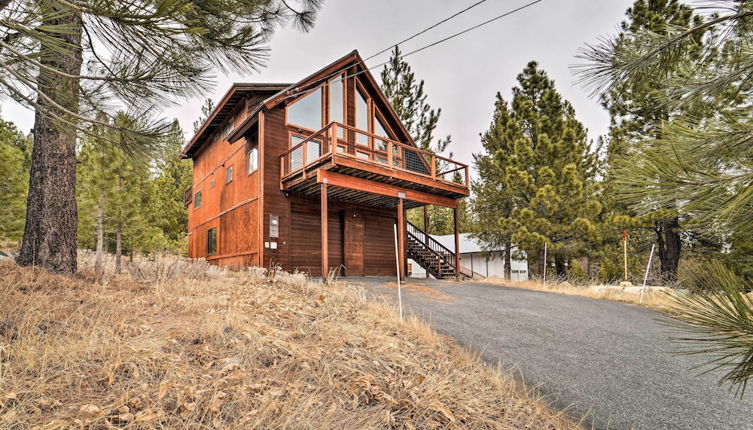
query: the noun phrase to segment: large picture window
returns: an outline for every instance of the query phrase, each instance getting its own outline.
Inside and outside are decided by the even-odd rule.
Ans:
[[[304,96],[296,101],[287,108],[287,123],[311,130],[316,131],[321,129],[323,125],[322,104],[322,86],[314,91]]]

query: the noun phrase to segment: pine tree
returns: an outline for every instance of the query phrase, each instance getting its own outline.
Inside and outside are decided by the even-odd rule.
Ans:
[[[683,211],[692,214],[692,225],[703,234],[721,232],[729,238],[727,244],[747,247],[747,240],[740,242],[734,237],[741,232],[748,237],[753,221],[753,128],[750,121],[751,91],[753,87],[753,54],[749,48],[753,32],[753,5],[749,2],[720,2],[707,5],[715,14],[688,29],[670,28],[665,33],[647,30],[630,36],[630,50],[613,38],[588,48],[584,56],[590,62],[584,72],[584,83],[601,92],[607,92],[619,87],[637,85],[647,77],[663,73],[660,102],[684,114],[673,118],[661,128],[661,135],[651,142],[628,153],[617,172],[619,190],[633,199],[666,205],[681,201]],[[674,314],[680,328],[687,333],[678,340],[690,343],[689,352],[708,354],[708,368],[725,370],[720,382],[736,384],[743,395],[747,383],[753,376],[753,306],[746,293],[753,285],[717,262],[680,271],[680,282],[696,293],[674,296],[681,312]],[[681,63],[681,73],[677,73],[677,59],[702,36],[704,49],[692,64]]]
[[[278,25],[292,19],[299,28],[306,30],[312,27],[322,0],[208,0],[200,2],[185,0],[139,1],[96,0],[66,1],[38,0],[0,1],[0,39],[3,43],[0,53],[0,82],[4,93],[35,111],[34,138],[25,231],[18,262],[23,265],[38,265],[58,272],[71,273],[76,271],[76,246],[78,215],[75,196],[76,182],[76,139],[78,133],[86,133],[95,125],[106,125],[112,122],[97,119],[103,116],[113,119],[113,106],[125,106],[129,112],[140,112],[146,117],[153,105],[208,88],[214,68],[258,69],[268,52],[263,45]],[[145,135],[161,134],[163,124],[152,124],[134,132]],[[131,138],[123,141],[130,146]]]
[[[523,132],[513,118],[506,101],[497,92],[493,119],[489,129],[480,137],[485,152],[474,154],[474,161],[479,179],[472,181],[472,194],[471,209],[477,218],[478,225],[482,227],[473,235],[478,238],[487,250],[504,249],[505,279],[511,279],[512,237],[514,230],[505,227],[499,222],[501,218],[511,218],[515,203],[514,195],[505,182],[508,167],[512,161],[509,157],[513,154],[516,141],[523,139]]]
[[[572,105],[557,92],[553,82],[535,62],[530,62],[518,77],[518,86],[513,88],[513,100],[509,107],[500,97],[497,104],[497,119],[509,117],[498,132],[505,134],[504,145],[512,145],[495,160],[496,175],[504,174],[504,184],[508,187],[513,208],[509,216],[501,218],[500,224],[502,231],[513,232],[512,241],[530,254],[543,254],[544,243],[549,245],[548,255],[553,256],[558,276],[565,276],[567,264],[574,255],[582,250],[583,245],[597,239],[597,218],[601,210],[601,204],[592,198],[597,164],[595,154],[591,151],[586,130],[576,118]],[[543,272],[545,262],[539,257],[540,272]]]
[[[174,251],[179,250],[187,251],[187,214],[184,203],[184,193],[192,184],[192,168],[190,160],[183,160],[178,156],[184,144],[183,133],[177,120],[173,124],[165,145],[165,152],[161,160],[158,160],[158,173],[153,182],[150,207],[151,211],[151,225],[158,227],[170,244],[169,248]]]
[[[214,103],[211,98],[206,98],[201,108],[201,112],[200,116],[193,124],[193,129],[194,133],[197,133],[209,116],[214,109]]]
[[[17,242],[22,238],[25,209],[25,203],[28,186],[28,172],[26,164],[29,158],[30,137],[25,136],[17,130],[14,124],[0,119],[0,179],[0,229],[0,243],[7,241]]]
[[[661,264],[661,274],[666,281],[675,279],[681,253],[681,218],[675,201],[662,206],[657,205],[649,212],[638,214],[632,208],[637,202],[623,197],[615,198],[619,194],[615,188],[615,169],[619,161],[636,148],[650,144],[651,140],[661,138],[663,124],[686,112],[663,102],[664,96],[663,83],[671,75],[681,75],[683,65],[698,58],[703,48],[701,41],[702,34],[698,34],[675,55],[671,68],[645,75],[641,80],[626,82],[616,86],[602,96],[602,103],[611,115],[610,140],[607,155],[607,169],[605,183],[605,205],[617,221],[614,225],[624,228],[630,227],[649,228],[654,231],[657,244],[657,255]],[[630,49],[635,37],[647,31],[664,35],[673,29],[681,28],[687,29],[702,22],[701,17],[693,13],[693,9],[675,0],[638,0],[626,11],[627,19],[620,24],[621,31],[616,40],[621,49]]]

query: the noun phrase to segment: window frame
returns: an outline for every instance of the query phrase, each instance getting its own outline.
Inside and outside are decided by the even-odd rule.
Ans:
[[[323,122],[327,119],[328,111],[328,89],[323,89],[327,84],[329,82],[325,82],[307,92],[308,93],[294,100],[285,106],[284,113],[285,111],[285,125],[290,128],[298,130],[299,134],[304,131],[313,134],[322,129],[326,124]],[[319,89],[322,89],[321,93],[320,102],[321,115],[322,123],[318,130],[312,130],[302,125],[294,124],[289,121],[289,109],[303,99]]]
[[[347,86],[348,79],[347,74],[344,72],[328,80],[326,84],[327,88],[326,93],[326,116],[325,125],[334,121],[332,118],[330,107],[331,95],[331,83],[336,80],[340,79],[342,83],[342,87],[343,95],[342,99],[343,104],[342,108],[343,116],[341,124],[347,124],[348,116],[348,84]]]
[[[234,114],[230,116],[230,117],[226,123],[223,132],[223,139],[227,141],[227,137],[235,130],[235,116]]]
[[[233,171],[233,165],[229,165],[231,166],[226,167],[226,174],[225,183],[226,185],[231,183],[232,182],[234,178],[233,177],[234,172]]]
[[[194,210],[199,209],[202,207],[203,196],[202,195],[202,190],[199,190],[194,193],[193,199],[194,201]]]
[[[254,146],[247,151],[247,174],[250,175],[258,171],[259,165],[259,155],[258,146]],[[253,170],[251,170],[251,153],[254,153],[254,166]]]
[[[373,127],[373,102],[372,98],[366,90],[365,86],[361,83],[359,79],[355,79],[355,90],[356,94],[353,96],[355,97],[354,104],[354,123],[356,129],[363,130],[369,133],[372,133]],[[359,93],[364,98],[366,102],[367,116],[367,129],[365,130],[359,127],[358,120],[359,116],[358,111],[358,101]]]
[[[207,230],[206,254],[207,256],[216,255],[218,252],[218,242],[219,244],[218,235],[218,227],[212,227]],[[210,233],[215,232],[211,235],[213,236],[213,241],[210,241]],[[213,245],[210,248],[210,244]]]

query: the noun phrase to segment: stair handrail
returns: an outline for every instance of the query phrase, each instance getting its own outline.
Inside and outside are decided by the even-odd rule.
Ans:
[[[411,228],[416,231],[420,234],[424,236],[425,240],[421,242],[428,246],[431,250],[440,254],[444,253],[450,257],[454,257],[455,253],[432,237],[431,235],[425,232],[409,221],[406,221],[408,226],[409,234]],[[420,241],[415,233],[411,234]],[[454,268],[454,261],[450,261],[451,264]],[[443,258],[450,259],[446,256],[443,256]]]
[[[418,237],[409,231],[407,233],[409,237],[426,246],[426,250],[427,249],[435,255],[439,257],[441,262],[444,264],[449,264],[454,267],[454,266],[455,265],[450,262],[451,259],[439,252],[433,249]]]

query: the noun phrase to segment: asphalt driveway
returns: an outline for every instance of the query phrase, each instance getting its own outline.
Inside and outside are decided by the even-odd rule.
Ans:
[[[557,408],[566,409],[575,419],[585,419],[586,427],[617,429],[753,429],[753,390],[741,402],[727,388],[717,386],[718,373],[698,376],[699,370],[690,369],[701,362],[700,358],[673,354],[678,348],[669,341],[668,327],[660,324],[661,314],[642,308],[613,302],[471,282],[458,284],[432,280],[416,280],[404,290],[403,301],[407,310],[422,317],[439,332],[453,337],[462,344],[479,352],[485,361],[518,371],[528,387],[537,387]],[[348,281],[362,285],[372,294],[395,298],[394,280],[364,278]]]

